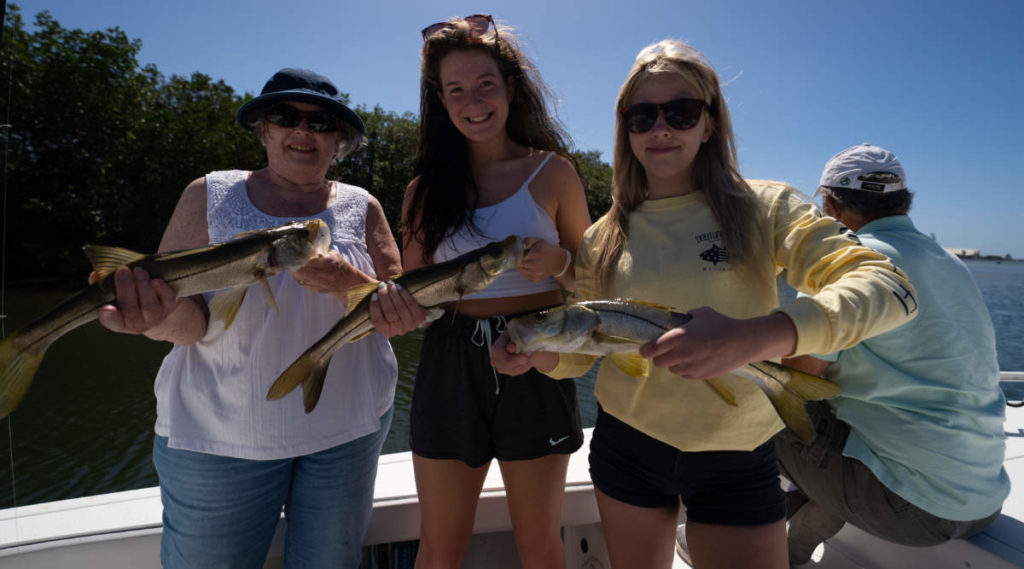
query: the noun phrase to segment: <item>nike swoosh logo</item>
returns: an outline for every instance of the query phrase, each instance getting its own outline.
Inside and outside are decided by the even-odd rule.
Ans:
[[[557,440],[553,438],[549,438],[549,444],[553,447],[566,440],[570,438],[569,436],[564,436],[564,437],[557,439]]]

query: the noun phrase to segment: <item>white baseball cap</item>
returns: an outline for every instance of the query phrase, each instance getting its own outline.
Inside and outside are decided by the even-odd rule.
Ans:
[[[864,143],[846,149],[833,156],[826,164],[820,179],[819,188],[844,188],[880,192],[893,192],[907,189],[905,173],[902,166],[894,154],[880,147]]]

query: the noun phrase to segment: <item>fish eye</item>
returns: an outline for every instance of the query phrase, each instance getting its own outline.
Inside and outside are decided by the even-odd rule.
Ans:
[[[547,318],[547,314],[543,313],[538,313],[536,314],[535,314],[534,318],[536,322],[540,323],[544,322]]]

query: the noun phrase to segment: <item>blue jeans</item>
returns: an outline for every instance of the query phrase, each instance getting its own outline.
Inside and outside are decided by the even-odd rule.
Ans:
[[[356,568],[361,560],[361,549],[370,521],[377,461],[392,420],[393,407],[381,419],[378,431],[341,445],[309,455],[279,460],[248,460],[168,448],[168,438],[157,436],[154,443],[153,460],[159,476],[163,509],[163,531],[161,545],[161,563],[166,569],[189,568],[259,569],[263,567],[283,506],[286,519],[284,567],[288,569],[311,568]]]

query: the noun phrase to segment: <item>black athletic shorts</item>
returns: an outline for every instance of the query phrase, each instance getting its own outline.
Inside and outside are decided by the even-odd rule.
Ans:
[[[687,511],[687,519],[695,522],[735,526],[748,526],[768,524],[784,519],[786,512],[784,493],[781,488],[774,444],[771,440],[751,451],[717,451],[685,452],[646,435],[605,412],[599,407],[589,458],[592,481],[599,490],[612,498],[635,506],[655,508],[673,506],[681,500]]]
[[[410,447],[414,453],[427,458],[460,460],[472,467],[482,466],[494,458],[501,460],[520,460],[537,458],[552,454],[570,454],[581,446],[583,437],[574,379],[554,380],[534,370],[519,376],[509,376],[496,372],[490,362],[490,345],[504,329],[505,318],[476,319],[447,312],[427,328],[422,345],[420,361],[415,381],[410,416]]]

